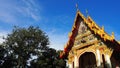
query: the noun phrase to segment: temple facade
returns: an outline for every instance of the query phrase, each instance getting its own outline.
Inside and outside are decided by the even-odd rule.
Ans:
[[[67,58],[68,60],[68,62],[69,68],[115,68],[120,67],[120,44],[119,42],[115,40],[113,31],[111,35],[109,35],[104,31],[104,27],[100,28],[92,19],[89,15],[87,18],[83,16],[83,14],[79,11],[77,11],[74,23],[72,29],[72,30],[69,34],[69,39],[65,46],[64,47],[64,51],[60,54],[60,58]]]

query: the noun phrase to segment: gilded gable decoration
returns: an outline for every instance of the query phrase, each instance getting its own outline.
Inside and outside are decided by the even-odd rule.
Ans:
[[[69,35],[69,39],[68,41],[64,47],[64,49],[62,53],[61,51],[60,58],[68,58],[68,60],[69,68],[94,68],[98,67],[103,68],[112,68],[112,67],[114,68],[118,66],[120,67],[120,60],[117,60],[116,58],[116,54],[120,54],[120,42],[116,41],[114,36],[114,32],[112,32],[112,35],[108,35],[105,31],[103,25],[101,28],[94,22],[90,16],[87,16],[87,18],[83,16],[83,14],[79,11],[77,11],[73,26],[71,32],[69,32],[68,37]]]

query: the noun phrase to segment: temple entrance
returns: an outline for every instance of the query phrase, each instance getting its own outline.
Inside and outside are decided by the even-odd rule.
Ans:
[[[79,68],[96,68],[96,59],[94,53],[90,52],[88,52],[84,53],[84,54],[80,56],[79,61]]]

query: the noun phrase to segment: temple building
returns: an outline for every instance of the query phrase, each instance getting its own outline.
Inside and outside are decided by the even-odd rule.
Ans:
[[[120,42],[116,41],[114,37],[114,35],[113,31],[111,35],[109,35],[104,31],[104,27],[100,27],[94,22],[90,16],[84,17],[84,15],[78,10],[76,14],[76,15],[72,29],[70,33],[69,34],[69,39],[65,46],[64,45],[64,49],[62,53],[61,51],[60,58],[67,58],[68,62],[69,68],[115,68],[120,67]]]

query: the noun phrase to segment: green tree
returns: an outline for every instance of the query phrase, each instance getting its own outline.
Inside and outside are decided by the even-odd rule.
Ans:
[[[61,50],[59,50],[55,53],[57,53],[56,58],[58,59],[55,60],[56,68],[67,68],[66,65],[66,59],[62,59],[60,58],[60,54]]]
[[[3,45],[1,43],[0,46],[0,68],[2,66],[5,58],[4,56],[6,52],[6,51]]]
[[[66,67],[66,63],[65,59],[60,59],[59,57],[60,51],[56,51],[55,49],[51,48],[49,48],[49,40],[47,35],[41,30],[37,27],[35,27],[31,26],[27,28],[23,28],[15,27],[11,33],[12,34],[8,34],[7,38],[5,38],[5,42],[4,43],[0,45],[0,68],[64,68]],[[37,58],[34,58],[35,57]]]
[[[39,57],[35,60],[31,61],[31,65],[32,67],[30,68],[66,68],[66,63],[65,59],[61,59],[59,58],[60,52],[60,50],[56,51],[55,49],[51,48],[49,48],[46,53],[45,51],[42,55],[42,56]],[[44,59],[44,57],[45,57],[45,58]]]
[[[8,35],[5,42],[5,47],[6,45],[7,49],[9,55],[6,55],[11,58],[9,58],[11,62],[16,64],[17,65],[13,67],[17,68],[22,68],[20,67],[24,68],[27,67],[29,62],[27,61],[29,60],[33,57],[31,56],[40,56],[42,52],[44,52],[48,49],[49,39],[48,41],[48,36],[41,30],[37,27],[30,26],[29,28],[23,28],[15,27],[12,32],[12,33]]]
[[[16,65],[15,61],[16,63],[16,59],[11,55],[10,57],[9,53],[10,52],[6,50],[8,50],[6,46],[4,44],[0,44],[0,68],[14,68],[12,67]],[[15,62],[10,62],[13,61]]]

